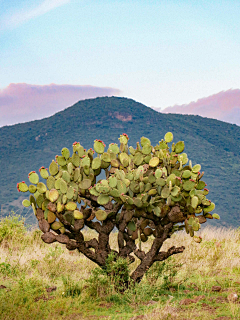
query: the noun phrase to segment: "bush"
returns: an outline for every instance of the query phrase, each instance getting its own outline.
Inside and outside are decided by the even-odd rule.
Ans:
[[[20,237],[20,238],[25,234],[27,230],[25,226],[24,227],[24,222],[25,222],[24,218],[19,215],[17,215],[12,211],[11,215],[1,219],[0,222],[0,244],[4,239],[6,240],[15,239]]]

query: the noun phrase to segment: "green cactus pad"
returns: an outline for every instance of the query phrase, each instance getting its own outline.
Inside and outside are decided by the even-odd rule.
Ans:
[[[67,165],[67,170],[70,175],[72,175],[74,172],[74,164],[73,166],[72,162],[69,162]]]
[[[58,168],[58,164],[53,160],[50,165],[49,168],[49,173],[53,176],[54,176],[58,173],[59,169]]]
[[[62,179],[66,181],[66,182],[70,182],[71,178],[71,177],[68,171],[64,170],[62,172]]]
[[[205,213],[208,213],[214,210],[215,209],[215,205],[212,201],[210,205],[210,206],[207,207],[203,209],[204,214]]]
[[[111,191],[109,192],[111,196],[116,198],[120,197],[121,194],[119,190],[115,188],[109,190]]]
[[[115,154],[118,154],[120,151],[118,146],[115,142],[115,144],[111,144],[109,145],[109,149],[107,149]]]
[[[102,160],[101,163],[101,168],[103,169],[107,169],[109,167],[110,163],[108,162],[106,162]]]
[[[143,160],[143,156],[142,153],[138,152],[138,154],[137,152],[133,158],[133,160],[134,164],[138,166],[142,164]]]
[[[105,194],[109,193],[110,189],[110,187],[109,186],[105,186],[98,183],[96,186],[96,188],[97,192]]]
[[[127,189],[126,185],[123,181],[119,180],[117,182],[117,189],[119,190],[120,194],[126,194],[127,190]]]
[[[109,182],[109,186],[112,188],[115,188],[117,185],[117,181],[118,181],[116,177],[112,176],[110,176],[108,182]]]
[[[68,202],[65,206],[65,209],[69,211],[73,211],[77,208],[77,204],[74,202],[70,202],[72,201]]]
[[[134,156],[136,152],[136,151],[131,145],[129,148],[129,152],[132,153],[130,154]]]
[[[29,207],[31,204],[29,200],[28,199],[24,199],[22,202],[22,205],[26,207]]]
[[[147,138],[145,137],[141,137],[141,145],[142,147],[146,145],[151,145],[151,141]]]
[[[34,196],[32,195],[30,195],[29,198],[30,204],[34,203],[34,204],[36,208],[36,200]]]
[[[170,142],[173,140],[173,134],[171,132],[167,132],[164,137],[165,142],[169,143]]]
[[[94,158],[92,164],[92,169],[95,170],[99,169],[101,166],[101,159],[97,157],[98,158]]]
[[[44,201],[44,196],[41,194],[40,193],[36,199],[36,202],[38,207],[41,208]]]
[[[30,193],[35,193],[37,189],[38,188],[34,185],[29,185],[29,187],[28,188]]]
[[[69,159],[70,155],[70,153],[69,149],[65,147],[65,149],[64,147],[61,151],[62,156],[66,159]]]
[[[51,229],[54,230],[54,231],[59,229],[63,226],[61,222],[57,221],[53,222],[51,225]]]
[[[46,192],[47,190],[47,188],[45,184],[41,182],[40,181],[37,185],[37,191],[42,194]]]
[[[101,160],[105,162],[111,162],[111,160],[110,153],[105,152],[101,154]]]
[[[94,143],[94,147],[95,153],[96,151],[99,155],[100,154],[104,153],[104,145],[103,143],[99,141],[95,141]]]
[[[125,135],[121,135],[120,138],[118,138],[120,142],[121,143],[125,145],[127,145],[128,141],[128,139]]]
[[[180,141],[176,143],[175,148],[175,153],[178,153],[176,154],[183,152],[185,147],[184,142],[185,141]]]
[[[62,179],[60,178],[56,180],[55,179],[55,183],[53,188],[58,189],[56,190],[60,190],[60,183]],[[49,188],[49,187],[48,186],[48,188]]]
[[[184,172],[183,170],[182,178],[187,179],[189,179],[190,178],[192,173],[191,172],[190,170],[185,170]]]
[[[152,146],[148,144],[145,144],[142,149],[142,153],[146,155],[150,154],[152,150]]]
[[[81,162],[81,166],[86,167],[90,167],[91,161],[89,157],[87,156],[83,158],[82,158]]]
[[[193,173],[197,173],[200,172],[201,168],[201,165],[199,164],[197,164],[192,167],[192,171]]]
[[[197,196],[193,196],[191,199],[191,205],[195,210],[198,205],[198,197]]]
[[[206,184],[204,181],[199,181],[196,188],[198,190],[203,190],[201,189],[205,188]]]
[[[83,219],[83,213],[82,212],[78,210],[74,210],[73,215],[75,220],[76,219]]]
[[[108,195],[100,194],[97,199],[98,204],[102,205],[106,205],[110,200],[110,197]]]
[[[156,179],[156,184],[160,186],[164,186],[166,183],[166,182],[163,178],[160,178]]]
[[[183,183],[183,188],[185,191],[189,191],[193,189],[195,185],[195,182],[188,180]]]
[[[37,173],[33,172],[32,172],[30,173],[29,174],[29,180],[31,183],[36,184],[39,182],[39,177]]]
[[[48,170],[44,168],[40,168],[40,174],[43,179],[47,179],[49,175],[48,171],[46,171]]]
[[[123,152],[123,154],[122,152],[119,156],[120,162],[124,165],[122,166],[127,167],[129,164],[129,156],[127,154]]]
[[[141,208],[143,204],[140,198],[135,198],[133,201],[135,206],[140,208],[140,206]]]
[[[213,213],[215,214],[212,214],[212,216],[214,219],[218,219],[219,221],[220,217],[217,213]]]
[[[63,206],[65,205],[59,202],[57,204],[57,212],[59,213],[63,211],[65,207]]]
[[[56,159],[58,164],[61,166],[65,166],[67,163],[66,159],[62,156],[58,156]]]
[[[95,196],[99,196],[99,192],[97,191],[95,187],[93,187],[89,189],[90,194],[94,195]]]
[[[176,186],[175,185],[171,191],[171,195],[174,197],[177,197],[178,193],[179,195],[180,189],[180,188]]]
[[[53,176],[49,176],[46,181],[47,186],[50,191],[51,189],[55,188],[55,181],[56,181],[54,177]]]
[[[89,179],[84,179],[79,183],[79,187],[82,189],[86,189],[85,190],[91,187],[92,181]]]
[[[168,187],[166,185],[161,191],[161,197],[164,199],[168,198],[170,194],[170,191]]]
[[[68,193],[67,192],[67,187],[68,189],[66,181],[61,178],[59,179],[60,181],[59,185],[60,187],[60,191],[64,194]]]
[[[161,178],[162,174],[162,170],[158,168],[157,170],[156,168],[155,175],[156,179]]]
[[[175,197],[171,195],[171,198],[173,202],[180,202],[182,199],[182,197],[180,193],[179,195]]]
[[[80,156],[78,154],[74,153],[73,154],[71,158],[71,161],[72,163],[75,167],[79,167],[80,163]]]
[[[167,178],[166,182],[168,185],[170,181],[171,182],[173,186],[175,183],[176,179],[176,175],[172,173],[173,174],[170,174]]]
[[[107,217],[107,213],[103,210],[99,210],[95,212],[95,217],[96,215],[97,220],[102,221],[104,221]]]
[[[53,212],[48,210],[47,217],[48,224],[49,222],[50,224],[54,222],[56,220],[56,216]]]
[[[149,165],[150,167],[154,167],[158,166],[159,162],[159,158],[158,157],[154,157],[150,159],[152,160],[149,161]]]
[[[134,221],[130,221],[127,226],[129,230],[133,231],[133,233],[136,229],[136,223],[135,225]]]
[[[160,207],[154,207],[153,211],[156,216],[159,217],[160,217],[161,213],[161,211]]]
[[[157,194],[157,190],[153,188],[152,190],[151,188],[148,192],[148,195],[152,196]]]
[[[80,176],[81,178],[80,168],[76,168],[74,172],[74,174],[73,178],[75,182],[79,180]]]
[[[71,186],[70,186],[67,191],[66,195],[69,200],[72,200],[74,196],[74,188]]]
[[[51,189],[49,192],[49,200],[52,202],[58,201],[57,200],[59,196],[59,192],[55,189]]]

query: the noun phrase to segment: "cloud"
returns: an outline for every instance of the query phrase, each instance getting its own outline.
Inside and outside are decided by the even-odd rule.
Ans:
[[[24,9],[9,16],[6,16],[2,24],[6,27],[15,27],[28,21],[32,19],[42,15],[56,8],[71,2],[70,1],[72,0],[44,0],[44,1],[34,8],[28,9],[29,10],[24,10]]]
[[[12,84],[0,91],[0,126],[10,125],[23,122],[44,118],[49,116],[72,105],[80,100],[105,96],[119,95],[121,91],[115,88],[74,85],[58,85],[54,84],[46,85],[34,85],[23,83]]]
[[[227,122],[234,124],[240,125],[240,89],[231,89],[226,91],[222,91],[218,93],[205,98],[200,99],[195,102],[192,102],[188,104],[181,105],[177,105],[160,110],[160,112],[165,113],[191,114],[198,115],[205,117],[212,118]]]

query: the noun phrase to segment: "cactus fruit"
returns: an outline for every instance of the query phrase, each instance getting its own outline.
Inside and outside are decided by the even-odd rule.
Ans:
[[[200,243],[202,238],[193,235],[209,219],[220,219],[217,213],[210,214],[215,208],[214,203],[207,199],[208,190],[205,182],[201,180],[204,172],[200,173],[201,164],[192,165],[184,151],[185,146],[183,140],[169,146],[173,139],[173,134],[169,131],[155,147],[148,138],[142,137],[135,148],[128,146],[129,138],[125,133],[119,137],[120,146],[116,143],[111,143],[106,151],[104,141],[95,140],[93,147],[87,150],[78,142],[73,143],[73,154],[66,148],[62,148],[61,155],[51,162],[48,170],[43,167],[39,169],[41,178],[46,179],[46,184],[39,181],[39,176],[33,170],[29,174],[30,187],[23,181],[16,185],[19,192],[30,192],[29,200],[23,200],[23,205],[27,207],[32,206],[39,223],[39,227],[44,234],[42,238],[47,244],[56,241],[65,244],[69,250],[77,249],[102,267],[106,258],[111,251],[108,240],[110,232],[114,229],[118,229],[119,256],[132,259],[131,253],[135,253],[141,259],[139,271],[133,272],[132,277],[135,281],[139,281],[147,270],[142,265],[145,260],[141,244],[151,238],[153,239],[151,258],[148,267],[161,256],[160,248],[157,243],[163,239],[163,232],[166,239],[175,232],[184,228],[194,241]],[[98,240],[90,241],[85,240],[81,231],[86,226],[99,232]],[[172,253],[165,252],[166,256],[183,251],[183,247],[177,248],[171,250]],[[107,178],[98,177],[103,172]]]

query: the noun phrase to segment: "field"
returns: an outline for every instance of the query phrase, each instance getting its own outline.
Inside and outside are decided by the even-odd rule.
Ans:
[[[182,232],[175,234],[165,242],[164,250],[174,245],[179,246],[183,244],[186,248],[184,253],[176,255],[164,262],[153,265],[141,283],[126,290],[124,294],[117,291],[117,278],[109,278],[93,263],[75,251],[69,252],[63,245],[55,244],[47,245],[41,241],[41,231],[35,229],[27,230],[22,219],[18,216],[12,214],[0,221],[0,319],[83,319],[186,319],[217,319],[221,320],[234,319],[240,319],[240,229],[204,228],[199,233],[203,238],[202,243],[197,244],[189,236]],[[111,239],[111,246],[116,248],[117,244],[116,239],[117,234],[113,233]],[[84,235],[89,238],[95,235],[89,230],[85,230]],[[150,244],[145,243],[145,248]]]

